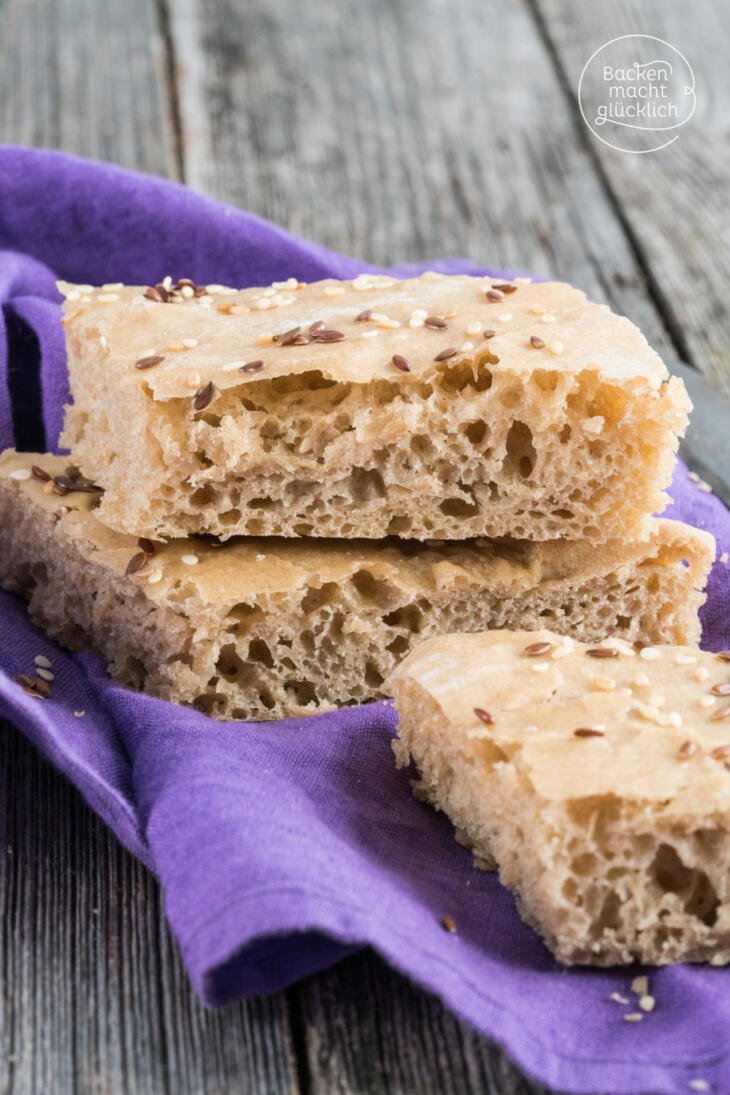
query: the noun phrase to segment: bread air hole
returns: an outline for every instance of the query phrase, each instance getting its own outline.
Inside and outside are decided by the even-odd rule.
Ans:
[[[505,474],[514,476],[518,475],[527,479],[532,473],[537,455],[533,442],[533,435],[528,425],[516,419],[510,427],[506,440],[506,454],[503,465]]]
[[[720,901],[715,890],[706,873],[698,868],[687,867],[671,845],[662,842],[657,850],[650,870],[657,884],[664,892],[676,894],[683,903],[684,911],[689,915],[694,916],[710,927],[715,924]]]

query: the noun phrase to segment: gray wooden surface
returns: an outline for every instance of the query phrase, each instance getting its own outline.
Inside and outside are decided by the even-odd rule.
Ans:
[[[633,318],[697,391],[697,425],[685,451],[705,476],[726,489],[730,459],[727,424],[713,402],[713,384],[730,389],[726,293],[730,264],[727,217],[730,17],[725,0],[694,0],[690,10],[684,0],[458,0],[322,0],[308,5],[291,0],[0,0],[0,139],[56,147],[175,177],[343,251],[385,264],[450,253],[564,277]],[[196,1003],[165,925],[157,884],[114,840],[74,793],[9,726],[0,737],[0,1093],[87,1093],[372,1092],[513,1095],[539,1092],[498,1051],[372,955],[361,954],[281,995],[210,1013]],[[679,44],[694,65],[698,86],[698,112],[672,148],[654,156],[623,156],[595,142],[578,116],[575,93],[579,71],[595,48],[616,35],[641,30]]]

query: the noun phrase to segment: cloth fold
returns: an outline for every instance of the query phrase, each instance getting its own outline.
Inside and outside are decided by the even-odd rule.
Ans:
[[[396,771],[390,747],[397,717],[388,703],[351,708],[307,719],[265,724],[216,723],[197,712],[124,690],[109,680],[97,657],[63,652],[30,623],[20,601],[0,591],[0,709],[69,777],[127,847],[158,874],[164,890],[166,910],[193,984],[206,1003],[218,1004],[277,989],[331,964],[354,948],[369,944],[479,1030],[501,1042],[523,1068],[543,1082],[571,1092],[684,1094],[700,1078],[717,1091],[730,1090],[730,971],[679,966],[650,973],[657,1009],[640,1024],[626,1023],[612,992],[628,996],[633,971],[570,970],[559,966],[516,913],[513,900],[494,875],[475,870],[445,818],[412,799],[408,772]],[[297,238],[249,214],[219,205],[173,184],[57,153],[0,147],[0,443],[5,446],[39,435],[57,447],[67,384],[56,277],[88,283],[157,281],[166,274],[243,286],[289,277],[349,276],[371,267]],[[720,554],[730,550],[730,516],[717,499],[700,491],[680,465],[672,489],[674,515],[715,533]],[[730,645],[730,568],[720,561],[713,569],[704,619],[704,645],[712,650]],[[41,702],[26,695],[12,681],[12,674],[31,671],[37,653],[51,658],[56,677],[52,699]],[[427,266],[453,272],[486,272],[460,260],[440,260]],[[458,934],[443,931],[442,916],[454,916]]]

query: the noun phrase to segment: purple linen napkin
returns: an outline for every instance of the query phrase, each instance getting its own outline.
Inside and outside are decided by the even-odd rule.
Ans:
[[[72,782],[125,845],[157,873],[164,888],[167,913],[195,988],[209,1005],[276,990],[330,964],[355,947],[370,944],[399,969],[439,996],[460,1016],[502,1044],[524,1069],[546,1083],[566,1091],[671,1095],[693,1091],[691,1080],[706,1080],[716,1092],[730,1091],[730,971],[683,966],[651,973],[657,1009],[640,1024],[627,1023],[611,992],[626,994],[636,970],[609,972],[562,968],[518,918],[511,898],[493,875],[475,870],[445,819],[411,797],[407,773],[395,771],[390,746],[396,718],[388,704],[375,704],[306,719],[264,724],[217,723],[194,711],[126,691],[108,680],[98,658],[64,652],[29,623],[21,602],[0,591],[0,708]],[[260,284],[286,277],[350,276],[365,265],[316,247],[250,215],[211,202],[173,184],[59,154],[6,147],[0,151],[0,444],[30,447],[56,446],[67,385],[55,276],[82,282],[154,282],[166,274],[237,285]],[[680,465],[673,486],[673,514],[716,533],[719,553],[730,551],[730,515],[717,499],[699,490]],[[730,646],[730,567],[716,563],[703,616],[705,647]],[[53,698],[42,703],[23,694],[10,678],[28,669],[39,652],[51,657],[56,675]],[[477,272],[462,259],[428,264],[444,270]],[[445,933],[438,921],[446,913],[457,920],[458,934]]]

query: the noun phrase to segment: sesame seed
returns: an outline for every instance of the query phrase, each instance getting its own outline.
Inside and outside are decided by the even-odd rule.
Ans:
[[[451,934],[455,934],[457,931],[457,927],[456,922],[453,916],[447,914],[440,918],[440,924],[444,930]]]
[[[689,1081],[689,1086],[693,1091],[700,1092],[706,1092],[710,1091],[710,1084],[706,1080],[699,1078],[694,1078]]]
[[[162,363],[165,359],[163,355],[150,355],[138,359],[135,363],[135,368],[143,370],[153,367]]]
[[[185,554],[181,556],[181,562],[187,565],[192,566],[197,564],[199,560],[197,556],[193,554]]]
[[[604,646],[604,647],[591,648],[586,651],[587,656],[595,658],[611,658],[618,657],[618,650]]]
[[[140,551],[130,558],[125,570],[125,576],[130,576],[142,569],[146,565],[148,557],[144,551]]]
[[[28,469],[22,468],[20,469],[16,469],[10,472],[9,478],[16,481],[24,481],[30,479],[33,473]]]
[[[328,296],[334,296],[343,294],[345,292],[345,288],[343,286],[335,285],[327,285],[324,290],[324,294]]]
[[[273,336],[273,342],[282,347],[293,345],[300,345],[305,344],[308,340],[306,336],[301,331],[301,326],[296,326],[286,331]]]
[[[369,330],[362,333],[359,337],[363,338],[376,337],[379,333],[379,329],[372,329],[374,330]]]
[[[45,656],[41,654],[35,656],[34,661],[35,665],[42,668],[49,669],[52,667],[52,662]]]
[[[466,353],[471,352],[474,348],[474,343],[466,339],[459,348],[459,352]]]
[[[699,666],[693,675],[695,680],[700,683],[704,682],[709,676],[709,671],[706,666]]]
[[[700,707],[704,708],[708,708],[716,706],[717,700],[712,696],[704,696],[700,698],[699,703]]]
[[[163,575],[162,569],[158,567],[158,568],[149,573],[147,580],[147,584],[156,584],[162,579]]]
[[[195,392],[192,403],[194,411],[200,411],[204,409],[209,405],[213,398],[214,392],[214,386],[212,381],[209,381],[205,384],[200,386]]]
[[[631,985],[631,991],[637,995],[642,996],[647,994],[649,990],[649,986],[648,977],[645,975],[639,975],[632,980]]]
[[[493,302],[499,302],[503,300],[505,295],[503,291],[494,288],[490,288],[485,294],[488,301]]]
[[[545,309],[540,306],[535,305],[529,309],[529,313],[536,316],[540,316],[545,314]]]
[[[649,677],[643,672],[638,672],[635,676],[632,683],[637,686],[648,686],[650,683]]]
[[[710,716],[710,721],[720,721],[730,717],[730,704],[727,704],[722,707],[715,710]]]
[[[545,341],[538,336],[534,335],[530,337],[530,347],[537,349],[541,349],[545,347]]]
[[[556,341],[549,344],[548,349],[550,354],[554,356],[558,356],[562,354],[565,348],[563,342]]]
[[[411,372],[410,365],[407,359],[401,355],[396,354],[392,356],[391,361],[392,365],[404,372]]]
[[[44,680],[49,682],[55,680],[55,675],[50,669],[42,667],[37,667],[36,671],[38,677]]]
[[[546,662],[539,662],[534,664],[530,667],[533,672],[546,672],[550,665]]]
[[[530,644],[523,649],[523,654],[529,657],[539,656],[551,650],[553,644],[545,641],[541,641]]]
[[[111,302],[115,301],[119,299],[119,295],[116,293],[100,293],[96,299],[100,302]]]
[[[687,740],[681,744],[677,751],[677,757],[681,759],[687,759],[694,756],[698,753],[698,746],[694,741]]]
[[[699,475],[693,471],[688,471],[688,478],[694,483],[699,483],[700,479]]]
[[[447,322],[442,317],[436,316],[427,316],[424,320],[424,326],[431,329],[443,330],[447,328]]]
[[[545,312],[540,317],[538,321],[545,324],[549,324],[555,322],[556,318],[553,314]]]
[[[512,318],[512,314],[509,312],[505,312],[500,314],[499,314],[497,318],[499,322],[505,323],[510,321]]]
[[[647,1013],[653,1012],[656,1002],[655,998],[649,994],[644,994],[639,999],[638,1003],[641,1010]]]
[[[372,313],[371,309],[363,309],[355,318],[354,322],[365,322],[371,319]]]
[[[253,373],[258,371],[264,367],[264,362],[261,360],[254,360],[244,364],[240,368],[241,373]]]
[[[483,332],[483,338],[486,340],[492,339],[496,335],[496,331],[493,329],[488,329]]]
[[[730,661],[730,650],[723,650],[715,653],[715,657],[721,660],[726,661]]]
[[[710,690],[713,695],[718,696],[725,696],[730,695],[730,682],[723,682],[712,686]]]
[[[107,292],[112,292],[120,290],[123,288],[123,283],[118,282],[116,283],[106,283],[101,286],[102,291]]]
[[[626,1013],[623,1017],[624,1021],[628,1022],[637,1023],[643,1021],[643,1014],[639,1012],[632,1012],[630,1013]]]
[[[648,646],[640,649],[639,656],[643,659],[649,661],[658,659],[660,657],[661,651],[654,647]]]
[[[584,727],[579,727],[573,731],[573,736],[580,738],[603,737],[605,732],[594,728]]]
[[[475,707],[473,710],[475,715],[487,726],[494,725],[494,720],[491,714],[484,709]]]
[[[598,676],[593,679],[591,683],[594,690],[604,692],[613,691],[616,687],[616,681],[610,678]]]
[[[194,338],[186,338],[182,340],[182,344],[185,348],[190,349],[188,348],[193,348],[198,345],[198,340]]]
[[[727,552],[723,552],[719,558],[719,562],[723,564],[727,564],[730,560],[730,556]]]
[[[695,656],[683,653],[678,653],[675,658],[674,665],[687,665],[696,664],[697,660]]]
[[[456,355],[459,351],[454,347],[450,347],[441,351],[432,359],[436,362],[440,362],[448,359]]]
[[[611,1000],[622,1005],[627,1005],[631,1002],[629,999],[616,992],[613,992],[610,997]]]
[[[730,756],[730,745],[722,745],[724,746],[719,746],[711,750],[710,755],[713,759],[726,761]]]
[[[36,465],[32,465],[31,471],[33,476],[41,481],[45,482],[49,482],[51,478],[50,474],[40,467]]]
[[[492,288],[505,294],[511,293],[517,291],[517,286],[508,282],[502,282],[492,286]]]
[[[481,322],[477,321],[468,325],[465,331],[466,335],[473,336],[479,334],[482,330],[482,326]]]
[[[75,710],[72,715],[76,718],[81,718],[85,716],[86,712],[82,709],[83,710]]]

